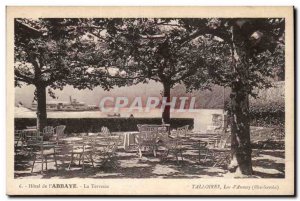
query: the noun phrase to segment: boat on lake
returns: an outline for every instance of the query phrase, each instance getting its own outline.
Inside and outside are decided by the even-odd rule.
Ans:
[[[46,104],[46,110],[49,111],[90,111],[97,110],[100,108],[95,105],[88,105],[84,102],[80,102],[76,100],[78,99],[72,99],[71,95],[69,101],[47,101]],[[35,101],[33,101],[30,109],[36,111],[37,109],[37,102]]]

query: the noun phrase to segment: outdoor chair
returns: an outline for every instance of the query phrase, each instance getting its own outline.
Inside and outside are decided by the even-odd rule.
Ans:
[[[183,162],[183,154],[182,156],[183,148],[182,141],[179,137],[171,138],[169,136],[163,135],[159,135],[158,139],[162,141],[162,145],[165,149],[165,150],[162,156],[162,160],[165,160],[168,156],[170,152],[173,152],[174,156],[175,154],[177,165],[179,162],[178,157],[179,153]]]
[[[40,162],[41,164],[41,172],[43,172],[44,168],[44,162],[46,166],[46,171],[48,168],[49,157],[52,156],[52,160],[54,161],[56,169],[56,171],[58,170],[56,156],[55,144],[50,143],[48,142],[44,142],[42,136],[37,135],[36,137],[32,137],[29,143],[32,148],[31,152],[33,156],[33,162],[31,172],[33,172],[35,163]],[[40,161],[37,160],[40,159]]]
[[[15,152],[17,147],[18,147],[20,141],[22,147],[23,147],[24,139],[24,134],[22,130],[15,130],[14,140],[14,144],[15,150]]]
[[[227,164],[230,159],[230,149],[228,149],[228,144],[230,141],[230,135],[226,135],[224,134],[223,136],[219,136],[210,138],[209,139],[208,141],[198,141],[199,159],[199,163],[201,163],[201,161],[202,157],[203,159],[204,164],[208,158],[210,158],[212,162],[212,166],[214,167],[219,165],[223,165],[225,163]]]
[[[117,151],[120,140],[120,136],[116,137],[118,138],[111,138],[113,137],[106,139],[105,143],[106,142],[104,147],[101,148],[103,149],[97,150],[97,155],[100,160],[100,166],[103,167],[108,165],[109,166],[113,168],[115,168],[117,167],[116,152]]]
[[[138,131],[141,131],[142,127],[144,124],[137,124]]]
[[[64,131],[66,127],[65,125],[60,125],[55,128],[55,132],[54,137],[56,137],[56,143],[59,144],[59,139],[63,137],[61,136],[64,136]]]
[[[147,149],[153,152],[154,156],[156,157],[157,142],[157,138],[158,128],[157,126],[144,125],[140,127],[140,132],[137,136],[137,140],[139,155],[140,159],[142,156],[142,150],[146,150]]]
[[[186,126],[178,127],[176,130],[177,137],[186,137],[187,133],[188,133],[189,125],[184,125]]]
[[[218,149],[220,150],[215,150],[214,154],[215,156],[215,160],[213,166],[213,167],[225,165],[229,165],[231,158],[231,154],[229,149]]]
[[[207,146],[210,148],[214,148],[218,147],[221,141],[221,135],[219,134],[213,134],[212,136],[212,133],[210,137],[209,135],[207,142]]]
[[[41,133],[36,130],[35,131],[33,130],[34,131],[29,131],[23,132],[23,145],[24,143],[23,148],[25,144],[26,150],[29,154],[32,154],[33,150],[37,148],[36,145],[37,144],[39,144],[43,138],[42,133]]]
[[[168,133],[169,131],[169,127],[170,129],[169,124],[167,125],[168,124],[163,124],[161,125],[153,125],[154,127],[157,126],[157,129],[158,133]]]
[[[215,148],[213,149],[214,153],[214,162],[213,167],[217,166],[228,165],[230,163],[231,157],[231,151],[229,147],[227,147],[228,143],[228,139],[223,139],[225,140],[220,140],[225,142],[221,142],[222,147]]]
[[[96,137],[94,136],[84,136],[82,140],[75,142],[71,145],[71,151],[70,156],[71,154],[71,159],[69,164],[68,169],[70,169],[72,164],[74,164],[77,157],[79,167],[82,163],[82,167],[83,173],[85,170],[85,164],[86,162],[91,163],[94,168],[94,157],[96,150]]]
[[[226,134],[226,133],[222,135],[219,142],[218,147],[219,148],[224,149],[222,148],[226,148],[230,146],[231,139],[231,135],[230,134]]]
[[[214,155],[214,153],[208,146],[207,147],[208,143],[209,142],[200,140],[194,145],[198,150],[198,159],[199,163],[205,163],[209,157],[213,159]]]
[[[211,150],[214,152],[214,162],[213,167],[223,165],[228,165],[230,161],[231,157],[231,153],[229,148],[231,139],[231,135],[225,132],[220,136],[220,137],[218,145]]]
[[[45,128],[44,126],[43,133],[43,137],[45,141],[47,141],[54,137],[55,131],[54,127],[50,126],[46,126]]]
[[[101,128],[101,135],[102,135],[106,137],[107,137],[111,136],[111,132],[110,131],[107,127],[103,126]]]

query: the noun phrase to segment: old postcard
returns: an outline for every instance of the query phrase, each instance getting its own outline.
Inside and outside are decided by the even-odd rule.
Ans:
[[[292,196],[295,192],[294,148],[294,64],[293,7],[7,7],[7,195],[14,195],[267,195],[271,196],[280,195]]]

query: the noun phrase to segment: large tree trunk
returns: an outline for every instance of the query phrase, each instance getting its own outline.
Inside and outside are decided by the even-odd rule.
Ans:
[[[38,128],[41,133],[46,125],[47,127],[47,121],[46,104],[46,88],[44,85],[40,84],[38,85],[36,85],[36,89],[37,107],[37,128]]]
[[[232,160],[229,166],[229,171],[235,171],[244,175],[252,175],[252,165],[251,154],[252,152],[250,140],[249,98],[249,72],[249,45],[247,42],[248,38],[242,31],[242,25],[243,21],[232,27],[232,46],[231,46],[233,65],[233,72],[236,76],[235,80],[232,82],[231,89],[232,90],[231,95],[231,146]]]
[[[171,94],[171,86],[169,84],[165,83],[163,83],[164,91],[163,95],[166,99],[166,101],[167,105],[166,105],[162,114],[162,118],[164,122],[164,123],[169,124],[170,122],[170,105],[169,105],[171,97],[170,98]]]
[[[230,170],[238,172],[244,175],[252,175],[252,167],[251,154],[252,152],[250,140],[250,131],[249,108],[249,100],[248,95],[243,88],[242,83],[238,82],[233,85],[232,89],[231,98],[231,145],[232,159],[230,167]]]

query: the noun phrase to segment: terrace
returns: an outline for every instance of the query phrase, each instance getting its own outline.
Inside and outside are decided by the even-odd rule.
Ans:
[[[47,170],[44,163],[43,172],[41,163],[37,161],[32,169],[34,155],[36,150],[30,153],[29,148],[24,142],[24,147],[20,142],[15,148],[15,178],[58,178],[62,179],[67,178],[211,178],[220,177],[229,178],[236,177],[236,175],[228,171],[229,160],[227,160],[230,155],[230,143],[222,148],[218,145],[211,146],[214,142],[205,145],[208,149],[198,147],[200,141],[208,142],[213,136],[214,140],[220,134],[203,134],[195,133],[189,130],[186,134],[180,135],[178,139],[182,147],[182,157],[171,151],[166,157],[166,147],[163,141],[157,141],[156,155],[155,157],[150,149],[143,149],[143,155],[139,157],[138,145],[132,139],[126,139],[126,134],[130,133],[138,135],[138,132],[117,132],[109,133],[103,130],[98,133],[85,133],[64,135],[55,146],[57,167],[54,161],[47,161]],[[266,133],[275,131],[258,128],[252,128],[253,151],[252,156],[253,169],[255,178],[285,178],[285,154],[284,149],[280,144],[281,140],[278,134],[272,135],[265,135]],[[79,157],[72,162],[72,149],[75,143],[85,138],[94,138],[95,149],[93,152],[93,164],[88,158],[89,154],[86,154],[86,159],[81,160],[81,165],[79,162]],[[103,151],[107,145],[109,139],[113,139],[116,144],[114,154],[107,163],[103,163]],[[124,146],[125,140],[128,140],[130,148]],[[177,131],[173,131],[171,136],[175,136]],[[90,143],[87,147],[91,147]]]

